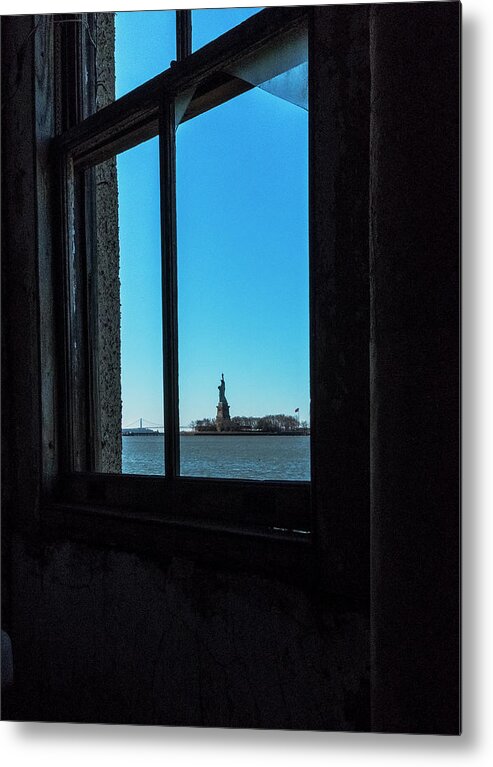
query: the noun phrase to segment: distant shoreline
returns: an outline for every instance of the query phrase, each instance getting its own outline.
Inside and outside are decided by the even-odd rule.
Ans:
[[[224,431],[220,432],[216,431],[186,432],[180,432],[180,436],[216,436],[220,437],[227,436],[249,436],[247,437],[258,436],[272,437],[281,436],[309,436],[311,430],[307,429],[302,429],[298,431],[274,432],[248,431]]]
[[[210,436],[217,437],[256,437],[271,437],[294,436],[310,436],[310,429],[301,429],[300,431],[278,432],[233,431],[225,431],[221,432],[215,431],[193,432],[187,432],[181,431],[179,436],[194,437]],[[132,437],[139,436],[152,437],[163,436],[163,432],[147,433],[134,433],[122,434],[124,436]]]

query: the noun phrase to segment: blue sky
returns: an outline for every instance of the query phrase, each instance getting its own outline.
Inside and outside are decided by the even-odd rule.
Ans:
[[[307,144],[307,113],[301,108],[257,88],[177,128],[177,201],[179,332],[180,424],[185,427],[195,418],[214,417],[220,376],[224,372],[231,415],[260,415],[283,412],[290,414],[299,406],[301,419],[309,420]],[[123,426],[140,417],[163,424],[158,138],[118,156],[121,269]],[[163,69],[174,56],[174,12],[118,13],[116,55],[117,95],[121,95]],[[252,15],[252,8],[194,12],[194,48]],[[129,52],[144,49],[146,54],[135,61]]]

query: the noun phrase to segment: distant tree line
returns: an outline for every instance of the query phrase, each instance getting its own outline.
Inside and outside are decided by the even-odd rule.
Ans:
[[[278,434],[286,432],[291,432],[299,429],[307,429],[308,425],[306,421],[299,423],[296,416],[281,414],[258,417],[233,416],[228,423],[228,430],[238,432],[255,431],[263,433],[267,433]],[[189,425],[197,432],[203,432],[216,431],[216,423],[215,419],[207,418],[194,421]]]
[[[189,425],[196,431],[216,431],[216,424],[215,419],[205,418],[200,420],[192,421]]]

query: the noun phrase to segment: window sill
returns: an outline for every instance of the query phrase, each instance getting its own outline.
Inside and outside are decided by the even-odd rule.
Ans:
[[[159,518],[195,520],[204,524],[222,525],[233,529],[250,528],[266,530],[271,529],[307,531],[311,530],[311,485],[307,482],[267,481],[181,477],[171,479],[163,476],[126,475],[79,472],[65,475],[59,479],[54,497],[55,501],[118,509],[128,509],[141,515],[154,514]]]
[[[154,511],[135,510],[127,506],[121,507],[57,501],[44,503],[42,514],[43,537],[47,541],[61,538],[101,547],[114,547],[165,561],[175,557],[186,557],[208,567],[252,573],[268,577],[275,577],[299,586],[313,586],[315,569],[311,534],[298,531],[254,525],[234,526],[218,520],[205,522],[196,515],[158,514]]]

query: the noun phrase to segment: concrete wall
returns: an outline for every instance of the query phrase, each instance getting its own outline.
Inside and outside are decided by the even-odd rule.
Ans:
[[[95,167],[95,184],[97,284],[97,333],[98,347],[97,351],[98,369],[100,454],[98,470],[105,472],[120,472],[122,451],[121,430],[122,407],[121,398],[120,290],[119,259],[118,191],[116,158],[111,158]],[[115,65],[114,61],[115,33],[114,13],[98,13],[96,25],[96,110],[100,109],[115,99]]]
[[[16,666],[16,685],[4,716],[32,720],[110,722],[181,725],[346,730],[368,729],[368,620],[351,610],[321,609],[319,603],[303,591],[274,580],[201,568],[185,558],[159,562],[124,552],[59,541],[36,550],[24,539],[16,536],[12,553],[17,564],[12,599],[15,606],[12,634]]]

